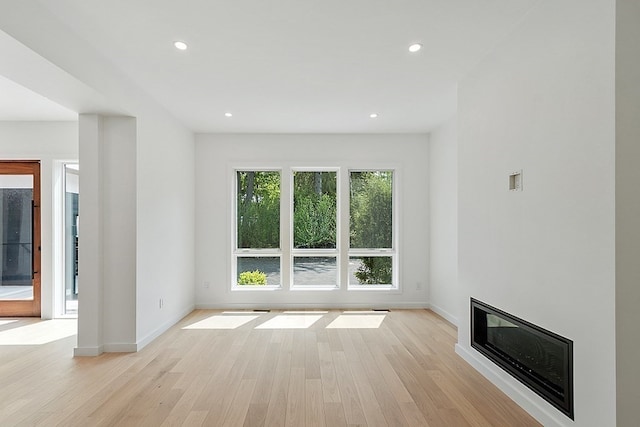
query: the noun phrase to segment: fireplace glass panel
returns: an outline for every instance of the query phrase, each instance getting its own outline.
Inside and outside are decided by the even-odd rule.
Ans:
[[[573,419],[572,341],[476,300],[471,299],[472,311],[472,347],[480,352],[564,413]]]

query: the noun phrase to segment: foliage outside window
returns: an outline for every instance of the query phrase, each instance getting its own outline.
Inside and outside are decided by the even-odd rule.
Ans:
[[[294,171],[292,175],[293,179],[293,243],[292,252],[294,256],[292,260],[293,286],[318,287],[338,287],[337,266],[337,171]]]
[[[244,250],[243,253],[237,256],[236,268],[237,274],[237,285],[258,285],[279,286],[281,283],[280,268],[280,256],[246,256]]]
[[[297,171],[293,173],[294,183],[293,201],[294,223],[294,248],[317,249],[331,249],[336,248],[336,227],[337,223],[336,194],[336,172],[307,172]]]
[[[384,256],[372,256],[368,257],[364,256],[362,257],[350,257],[350,272],[352,269],[353,278],[355,278],[357,284],[366,285],[391,285],[393,282],[393,274],[392,267],[393,263],[392,257]],[[350,283],[354,283],[353,279]]]
[[[267,285],[267,277],[265,273],[259,270],[253,271],[244,271],[239,274],[238,285]]]
[[[237,248],[280,248],[280,173],[272,171],[237,171]]]
[[[344,178],[349,178],[348,217],[338,217],[338,211],[347,212],[347,206],[339,206],[345,199],[338,195],[338,177],[343,175],[336,170],[292,170],[291,175],[291,186],[284,189],[284,195],[291,202],[290,239],[285,252],[288,256],[284,259],[280,242],[281,172],[270,170],[242,170],[236,172],[236,227],[234,261],[235,286],[245,288],[265,288],[281,286],[284,278],[293,287],[341,287],[340,277],[348,277],[347,284],[356,288],[394,288],[397,284],[394,269],[397,264],[394,236],[393,200],[394,174],[393,170],[362,170],[345,172]],[[348,258],[342,258],[337,230],[348,231]],[[339,224],[346,220],[350,222],[343,226]],[[281,268],[286,273],[281,277]],[[347,270],[344,276],[339,272]],[[342,266],[343,260],[349,263]]]
[[[278,171],[236,171],[236,253],[235,251],[237,285],[264,285],[279,286],[281,281],[280,276],[280,211],[281,177]],[[264,251],[271,256],[264,256]]]
[[[392,234],[393,228],[392,205],[393,171],[365,171],[363,172],[351,172],[350,187],[350,248],[392,248]]]
[[[357,271],[352,273],[353,284],[368,285],[393,285],[393,256],[378,256],[381,250],[388,252],[393,251],[393,171],[354,171],[350,172],[350,252],[359,252],[360,256],[351,256],[349,265]]]

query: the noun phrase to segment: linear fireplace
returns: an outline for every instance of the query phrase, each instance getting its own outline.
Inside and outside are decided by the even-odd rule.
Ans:
[[[471,346],[516,378],[573,420],[574,416],[573,397],[573,342],[565,338],[477,300],[471,298]]]

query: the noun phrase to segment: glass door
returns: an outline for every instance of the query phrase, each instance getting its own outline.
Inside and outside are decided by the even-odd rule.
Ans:
[[[65,202],[64,211],[64,231],[65,240],[64,269],[65,273],[64,300],[63,314],[72,316],[77,315],[78,309],[78,231],[79,213],[78,209],[79,203],[79,164],[66,164],[64,168],[65,177],[64,182],[65,191],[64,198]]]
[[[40,263],[40,162],[20,161],[0,161],[0,240],[1,244],[0,255],[0,316],[40,316],[40,286],[41,282]]]

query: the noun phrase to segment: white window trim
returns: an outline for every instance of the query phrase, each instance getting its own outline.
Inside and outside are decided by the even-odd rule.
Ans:
[[[318,290],[339,290],[341,287],[341,264],[340,260],[341,246],[341,229],[340,231],[341,212],[340,208],[341,202],[341,193],[340,188],[341,178],[340,167],[318,167],[307,166],[303,167],[291,167],[289,171],[290,184],[289,187],[289,213],[290,217],[289,226],[289,240],[288,245],[290,253],[289,258],[289,289],[293,291]],[[294,181],[293,176],[295,172],[335,172],[336,176],[336,249],[304,249],[294,248]],[[336,285],[295,285],[294,280],[294,257],[336,257]]]
[[[400,188],[401,172],[397,164],[374,164],[368,163],[362,167],[336,166],[295,166],[280,164],[276,166],[239,165],[230,167],[232,179],[231,187],[231,247],[230,290],[243,292],[292,291],[329,291],[402,293],[401,272],[399,267],[400,255],[398,240],[400,235],[399,206],[401,199]],[[293,171],[314,172],[336,172],[337,228],[335,249],[293,249]],[[280,172],[280,249],[237,249],[237,172],[243,171]],[[368,249],[358,248],[350,249],[350,173],[365,171],[393,171],[393,199],[392,203],[393,233],[392,248]],[[335,256],[337,268],[337,285],[316,286],[310,285],[293,285],[293,259],[297,256]],[[349,274],[348,263],[351,256],[392,256],[392,285],[369,285],[349,284]],[[238,256],[267,256],[280,257],[280,285],[237,285],[237,260]]]
[[[53,309],[52,313],[54,318],[77,318],[77,313],[73,313],[67,314],[65,306],[66,302],[65,288],[66,272],[65,221],[66,215],[65,211],[66,207],[65,197],[66,189],[66,166],[70,164],[80,164],[76,158],[75,160],[57,160],[53,162],[53,204],[52,221],[54,225],[52,230],[53,238],[53,302]]]
[[[349,283],[348,271],[345,285],[349,291],[400,291],[400,286],[398,262],[399,258],[398,253],[399,222],[397,215],[398,211],[397,207],[399,202],[398,187],[398,167],[375,167],[371,168],[350,168],[347,172],[347,185],[350,186],[351,172],[358,172],[389,171],[393,172],[392,192],[392,248],[351,248],[349,239],[347,242],[347,249],[346,253],[347,263],[350,257],[392,257],[392,284],[386,284],[366,285]],[[347,226],[350,233],[350,198],[346,202],[347,210]]]
[[[283,263],[282,244],[283,240],[282,231],[282,213],[283,179],[284,174],[282,168],[266,167],[261,167],[241,166],[232,168],[232,185],[231,204],[232,208],[231,221],[232,225],[231,248],[231,267],[230,272],[231,290],[244,292],[249,291],[271,291],[283,289]],[[237,209],[237,196],[238,192],[237,183],[237,172],[278,172],[280,175],[280,231],[280,248],[261,248],[257,249],[245,248],[238,248]],[[237,270],[237,263],[239,257],[276,257],[280,259],[280,275],[281,283],[278,285],[237,285],[237,279],[238,275]]]

